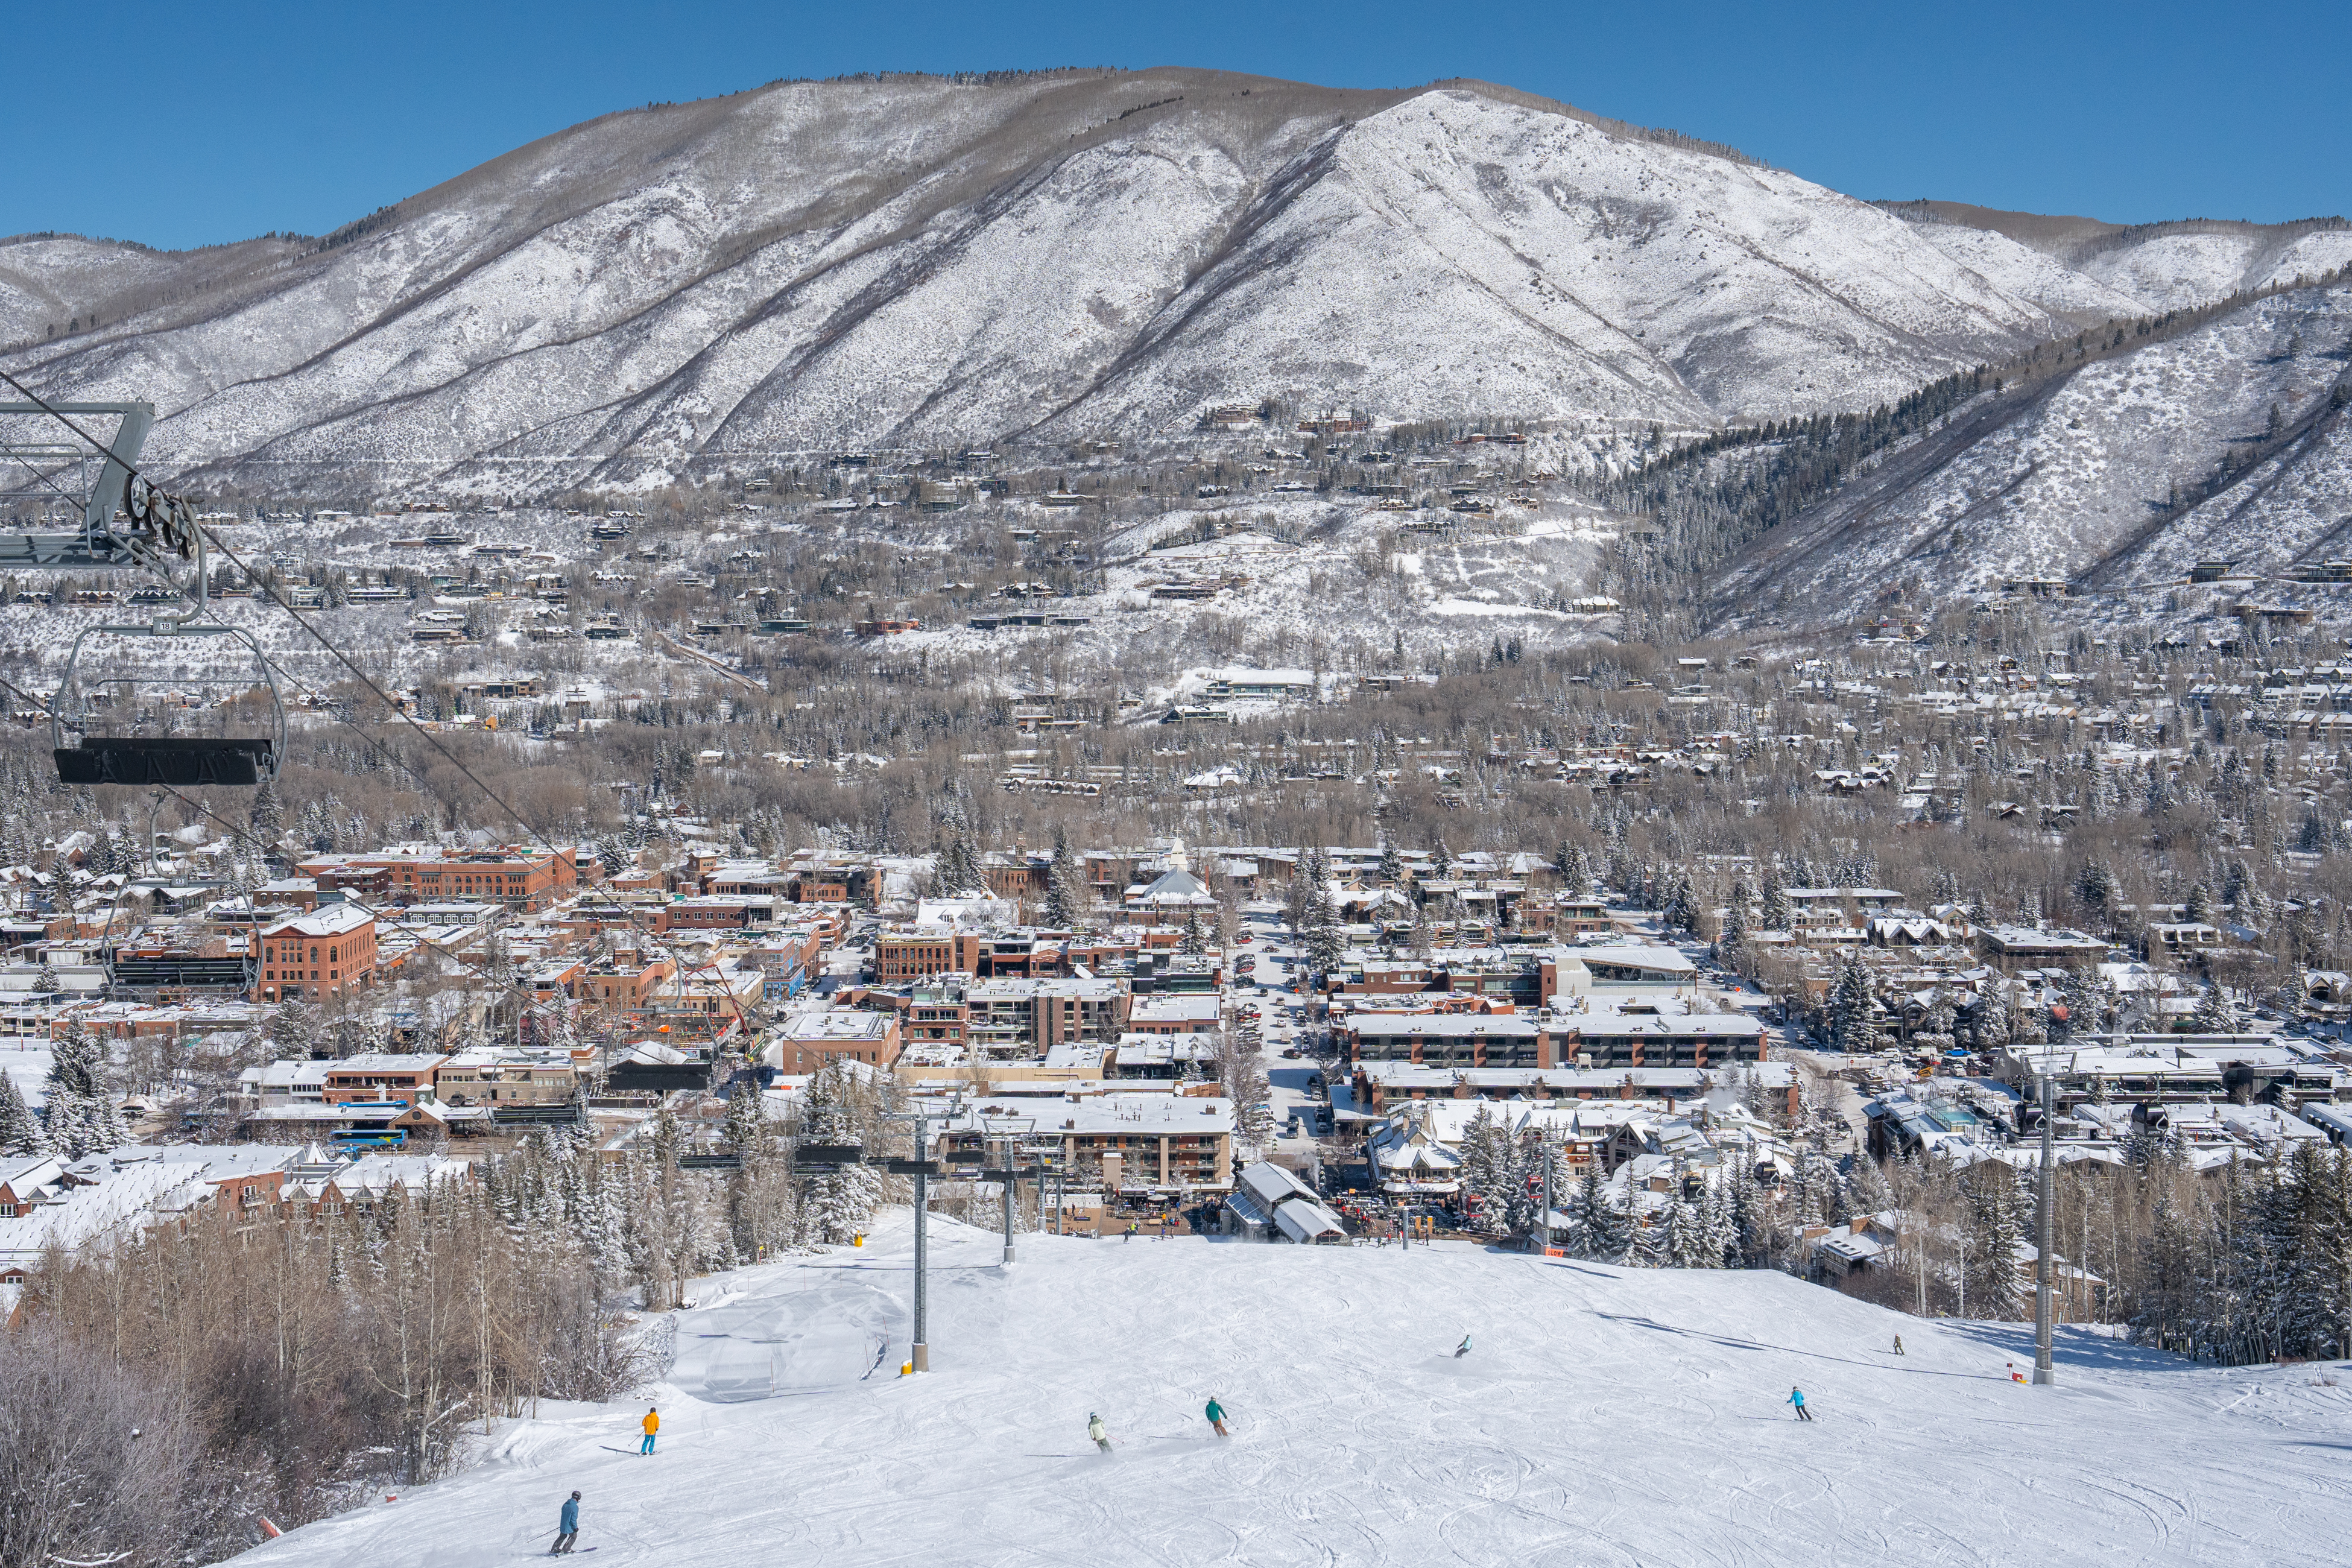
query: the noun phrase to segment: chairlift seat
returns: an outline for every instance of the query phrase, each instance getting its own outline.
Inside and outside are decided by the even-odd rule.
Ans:
[[[53,751],[61,782],[69,784],[169,785],[193,787],[251,787],[277,772],[273,742],[266,737],[185,738],[85,737],[77,747],[58,747]]]

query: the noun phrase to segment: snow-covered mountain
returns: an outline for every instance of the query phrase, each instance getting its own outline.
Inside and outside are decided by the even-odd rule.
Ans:
[[[1727,625],[1813,625],[1850,619],[1891,589],[1916,603],[1993,591],[2018,579],[2066,579],[2079,589],[2162,595],[2200,561],[2229,561],[2241,574],[2278,578],[2352,551],[2352,282],[2278,292],[2222,314],[2189,332],[1977,398],[1934,428],[1894,447],[1821,504],[1763,536],[1717,574],[1708,592]]]
[[[204,480],[275,493],[452,487],[519,493],[760,466],[785,454],[852,447],[1154,434],[1191,428],[1204,405],[1271,397],[1403,419],[1477,415],[1692,425],[1877,403],[1958,366],[1998,359],[2091,317],[2130,313],[2352,255],[2345,232],[2106,235],[2039,247],[1948,213],[1891,212],[1740,158],[1478,82],[1394,92],[1341,91],[1199,69],[777,85],[724,99],[614,114],[535,142],[315,243],[269,238],[177,256],[54,236],[0,243],[0,358],[58,395],[151,398],[165,411],[150,452]]]
[[[583,1491],[580,1544],[604,1568],[734,1568],[748,1561],[855,1564],[1818,1563],[2278,1564],[2336,1563],[2352,1404],[2306,1367],[2207,1368],[2071,1327],[2060,1331],[2057,1387],[2020,1386],[2007,1369],[2032,1362],[2030,1325],[1909,1319],[1777,1273],[1632,1270],[1451,1245],[1408,1250],[1023,1237],[1021,1262],[1003,1269],[995,1237],[934,1219],[928,1375],[893,1376],[907,1346],[909,1225],[902,1210],[860,1249],[752,1268],[698,1284],[669,1380],[633,1403],[540,1406],[538,1418],[500,1424],[471,1470],[268,1542],[239,1560],[258,1568],[443,1568],[544,1554],[565,1496]],[[639,1457],[636,1421],[651,1400],[663,1415],[656,1454]],[[1213,1436],[1202,1412],[1213,1396],[1230,1416],[1231,1437]],[[1114,1444],[1107,1458],[1084,1435],[1098,1413]],[[1801,1425],[1785,1402],[1799,1384],[1817,1419]]]
[[[2123,226],[2087,218],[2006,212],[1955,203],[1924,201],[1883,205],[1915,226],[1932,245],[2011,293],[2087,320],[2173,310],[2319,277],[2352,262],[2352,230],[2340,216],[2275,225],[2204,219]]]

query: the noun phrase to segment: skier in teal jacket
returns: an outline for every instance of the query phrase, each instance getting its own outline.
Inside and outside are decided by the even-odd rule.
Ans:
[[[1225,1426],[1225,1414],[1218,1401],[1213,1397],[1208,1403],[1205,1409],[1205,1416],[1211,1423],[1217,1436],[1227,1438],[1230,1435]]]

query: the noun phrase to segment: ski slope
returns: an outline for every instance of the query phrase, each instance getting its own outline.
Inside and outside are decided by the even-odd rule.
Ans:
[[[249,1565],[474,1568],[544,1552],[567,1491],[583,1490],[582,1542],[602,1568],[744,1568],[748,1564],[2308,1564],[2341,1562],[2352,1466],[2352,1390],[2316,1385],[2332,1368],[2210,1370],[2081,1333],[2064,1335],[2056,1390],[2012,1385],[2003,1363],[2031,1361],[2023,1326],[1915,1321],[1774,1274],[1634,1271],[1454,1247],[1312,1250],[1224,1242],[1022,1238],[1022,1262],[1002,1270],[996,1237],[934,1221],[930,1375],[900,1379],[910,1227],[902,1211],[866,1246],[705,1280],[680,1331],[656,1456],[635,1457],[641,1404],[555,1406],[491,1436],[476,1468],[399,1499],[296,1531],[246,1555]],[[1118,1445],[1106,1459],[1083,1436],[1089,1412],[1102,1414]],[[1212,1394],[1227,1407],[1234,1436],[1219,1442],[1201,1416]],[[1801,1426],[1781,1402],[1801,1383],[1819,1419]],[[895,1335],[889,1364],[861,1383],[879,1333]]]

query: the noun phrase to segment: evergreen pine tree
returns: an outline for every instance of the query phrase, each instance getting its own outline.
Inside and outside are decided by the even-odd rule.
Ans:
[[[1544,1224],[1542,1211],[1543,1196],[1541,1178],[1546,1149],[1544,1135],[1531,1126],[1509,1142],[1508,1179],[1506,1184],[1507,1207],[1506,1234],[1527,1235],[1538,1233]]]
[[[283,807],[273,780],[265,777],[257,787],[248,809],[248,827],[253,837],[274,849],[285,826]]]
[[[1870,975],[1857,953],[1850,952],[1842,964],[1828,1001],[1826,1019],[1831,1044],[1839,1051],[1856,1052],[1868,1048],[1874,996]]]
[[[28,1107],[11,1075],[0,1068],[0,1155],[12,1156],[39,1155],[49,1152],[49,1142],[40,1120]]]
[[[942,895],[953,896],[986,890],[987,885],[972,839],[961,788],[950,801],[941,826],[934,869],[938,889]]]
[[[873,1168],[858,1163],[833,1173],[814,1173],[803,1178],[802,1206],[811,1240],[830,1245],[844,1244],[866,1229],[882,1196],[881,1177]],[[822,1068],[811,1078],[803,1097],[803,1131],[811,1142],[821,1143],[858,1142],[860,1131],[855,1107],[856,1087],[847,1068],[836,1061]]]
[[[1853,1215],[1879,1215],[1896,1206],[1896,1198],[1891,1183],[1883,1165],[1867,1153],[1858,1153],[1853,1158],[1846,1184],[1846,1201]]]
[[[2235,1034],[2243,1026],[2235,1005],[2219,983],[2209,985],[2200,1002],[2193,1017],[2196,1029],[2200,1033],[2224,1035]]]
[[[1055,929],[1075,931],[1083,931],[1087,899],[1082,877],[1064,828],[1057,826],[1052,857],[1048,868],[1046,894],[1040,916],[1045,925]]]
[[[1961,1184],[1967,1209],[1963,1223],[1967,1244],[1965,1263],[1968,1315],[1979,1319],[2010,1320],[2019,1317],[2023,1295],[2020,1249],[2029,1237],[2027,1204],[2013,1169],[2000,1161],[1986,1160],[1968,1168]]]
[[[1700,1205],[1701,1220],[1705,1229],[1707,1261],[1704,1267],[1727,1268],[1740,1267],[1739,1236],[1734,1183],[1717,1179],[1707,1187]]]
[[[1604,1212],[1608,1204],[1597,1160],[1587,1163],[1565,1206],[1568,1219],[1568,1250],[1574,1256],[1588,1258],[1601,1258],[1608,1227]]]
[[[1687,932],[1696,931],[1698,921],[1698,910],[1694,885],[1687,872],[1677,872],[1673,874],[1664,900],[1662,924],[1666,931]]]
[[[2277,1353],[2320,1359],[2344,1354],[2352,1338],[2352,1152],[2341,1147],[2324,1150],[2314,1142],[2298,1142],[2282,1173],[2278,1229],[2285,1271],[2278,1291]]]
[[[729,1096],[723,1132],[724,1139],[730,1148],[748,1157],[761,1148],[764,1125],[761,1091],[757,1076],[747,1071],[734,1080]]]
[[[1343,933],[1335,921],[1327,918],[1307,931],[1303,943],[1310,967],[1318,973],[1327,975],[1335,972],[1345,956],[1346,945]]]
[[[1462,1193],[1472,1211],[1472,1224],[1484,1234],[1498,1234],[1499,1215],[1495,1213],[1496,1184],[1495,1178],[1495,1124],[1488,1106],[1482,1100],[1464,1129],[1458,1145],[1460,1163],[1456,1173]]]
[[[1659,1251],[1663,1266],[1679,1268],[1694,1268],[1719,1267],[1720,1250],[1713,1247],[1700,1207],[1684,1199],[1679,1194],[1665,1206]]]
[[[1569,1206],[1570,1249],[1580,1257],[1612,1262],[1627,1262],[1636,1244],[1633,1218],[1619,1205],[1602,1180],[1597,1161],[1587,1164]]]
[[[75,1161],[120,1144],[125,1138],[119,1113],[109,1089],[105,1044],[73,1019],[53,1044],[44,1106],[44,1131],[54,1152]]]
[[[1747,956],[1748,931],[1747,916],[1742,903],[1736,899],[1727,908],[1717,946],[1720,962],[1736,970],[1742,969]]]

